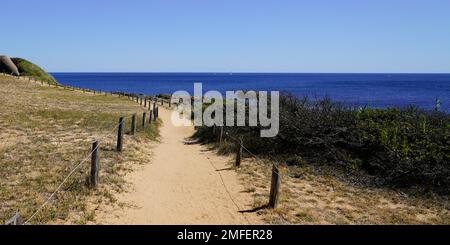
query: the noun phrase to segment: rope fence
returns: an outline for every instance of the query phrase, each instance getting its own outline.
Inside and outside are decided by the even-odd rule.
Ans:
[[[177,110],[179,103],[174,103],[170,100],[154,96],[148,96],[140,94],[106,91],[95,90],[50,83],[47,83],[49,87],[60,88],[66,90],[78,91],[84,93],[91,93],[95,95],[115,96],[133,101],[146,108],[148,107],[148,113],[143,111],[142,118],[141,127],[144,131],[147,125],[151,126],[158,118],[159,110],[159,105],[163,107],[165,102],[170,109],[175,104]],[[91,158],[89,181],[89,188],[96,188],[99,182],[99,156],[100,144],[105,139],[95,139],[92,143],[92,147],[88,154],[76,165],[70,171],[45,201],[24,221],[18,211],[4,224],[9,225],[27,225],[34,219],[62,188],[64,184]],[[244,144],[242,138],[233,137],[228,131],[227,133],[222,125],[217,131],[215,126],[211,127],[213,134],[217,134],[217,140],[221,146],[224,136],[236,143],[236,152],[235,167],[241,166],[243,150],[256,159],[257,162],[264,163],[258,156],[250,151]],[[270,155],[268,156],[273,160],[269,199],[269,207],[276,208],[278,203],[282,174],[279,169],[280,164]],[[123,151],[124,143],[125,117],[121,116],[118,123],[113,123],[107,128],[111,128],[105,137],[117,130],[117,138],[116,151],[120,153]],[[130,136],[136,135],[137,114],[135,113],[131,115]],[[45,82],[36,80],[31,77],[18,77],[22,80],[30,81],[44,85]],[[239,207],[233,199],[221,177],[223,185],[229,196],[239,210]],[[7,74],[2,75],[15,77]],[[244,216],[248,223],[248,219]]]
[[[278,199],[280,190],[282,174],[279,169],[280,164],[273,157],[269,155],[269,156],[273,162],[272,165],[272,170],[271,185],[269,197],[269,207],[276,208],[278,204]],[[264,164],[264,161],[255,154],[250,151],[243,143],[243,139],[238,139],[232,136],[227,132],[223,133],[223,127],[219,127],[221,128],[219,135],[219,144],[221,144],[223,135],[224,135],[236,143],[236,157],[235,166],[238,167],[240,166],[243,153],[243,149],[244,150],[255,159],[258,163]]]
[[[112,123],[106,128],[110,128],[104,136],[99,139],[95,139],[92,143],[92,147],[88,154],[77,164],[72,168],[55,189],[35,211],[25,220],[21,217],[20,212],[16,212],[10,219],[5,222],[5,225],[28,225],[35,218],[63,187],[66,182],[91,158],[91,161],[89,175],[89,188],[96,188],[99,182],[99,174],[100,168],[99,164],[100,156],[99,151],[101,142],[112,133],[117,130],[117,140],[116,151],[120,153],[123,151],[124,143],[125,116],[121,116],[118,123]],[[143,112],[142,117],[142,129],[145,130],[147,125],[151,126],[158,118],[158,114],[159,108],[156,103],[161,103],[162,106],[166,100],[156,98],[157,97],[123,93],[124,92],[107,92],[73,87],[64,85],[48,83],[48,86],[52,86],[66,90],[80,91],[84,93],[91,93],[101,95],[115,95],[122,99],[122,97],[134,100],[142,105],[142,100],[146,101],[144,107],[149,107],[149,118],[147,122],[147,112]],[[132,131],[131,136],[135,135],[137,129],[136,124],[136,119],[137,115],[135,112],[131,117],[132,125],[130,125]],[[2,73],[2,75],[43,84],[45,82],[36,80],[30,77],[17,77]],[[151,107],[151,101],[153,101],[153,107]]]
[[[259,157],[248,149],[244,144],[242,138],[238,138],[234,137],[228,132],[223,132],[225,131],[223,126],[220,126],[218,131],[215,125],[211,127],[212,132],[217,135],[217,140],[220,146],[224,140],[224,136],[236,143],[235,152],[235,167],[240,167],[242,159],[244,150],[251,156],[256,160],[256,162],[262,165],[266,163]],[[281,185],[282,177],[289,177],[280,171],[280,166],[279,161],[269,154],[268,156],[272,162],[271,177],[269,197],[268,203],[267,207],[274,209],[278,207]],[[282,214],[278,213],[279,217],[288,223],[290,223],[283,216]],[[234,201],[229,192],[227,191],[235,205],[237,205]]]

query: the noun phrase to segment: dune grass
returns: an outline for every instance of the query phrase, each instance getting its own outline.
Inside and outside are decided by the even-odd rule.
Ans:
[[[52,84],[56,84],[58,83],[55,78],[40,67],[37,65],[27,60],[20,58],[12,58],[13,63],[14,62],[18,69],[21,76],[31,77],[37,80]]]
[[[45,223],[72,223],[83,224],[95,221],[95,211],[98,206],[108,204],[116,204],[113,193],[122,191],[126,183],[123,175],[132,169],[134,165],[150,162],[151,152],[149,145],[158,140],[158,122],[143,130],[140,126],[140,117],[146,109],[131,101],[113,96],[95,95],[81,92],[41,86],[39,84],[0,75],[0,129],[0,204],[0,222],[4,222],[18,210],[25,220],[45,201],[74,166],[81,162],[90,152],[93,139],[100,139],[101,168],[99,188],[95,189],[88,188],[86,180],[89,169],[89,158],[52,200],[31,222],[36,224]],[[117,133],[116,126],[121,115],[126,116],[125,129],[129,130],[132,113],[138,114],[138,134],[134,136],[125,134],[124,152],[120,154],[115,151]]]

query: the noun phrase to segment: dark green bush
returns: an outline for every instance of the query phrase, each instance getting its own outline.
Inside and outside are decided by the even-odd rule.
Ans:
[[[349,169],[359,169],[383,178],[387,184],[400,187],[407,187],[418,186],[431,189],[448,194],[450,189],[450,140],[449,136],[450,122],[450,116],[445,113],[423,111],[412,107],[404,109],[391,109],[351,108],[327,99],[312,101],[307,98],[299,98],[289,95],[283,95],[280,99],[280,132],[275,138],[259,138],[260,127],[226,127],[226,131],[234,137],[242,137],[247,148],[255,154],[287,157],[287,159],[302,159],[308,162],[320,162],[335,165]],[[196,136],[205,141],[213,141],[217,138],[208,127],[198,127]],[[305,163],[301,161],[289,161],[288,165]]]

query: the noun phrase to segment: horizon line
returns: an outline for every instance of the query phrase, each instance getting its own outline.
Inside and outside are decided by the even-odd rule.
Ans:
[[[156,73],[179,74],[183,73],[200,74],[394,74],[433,74],[450,75],[450,71],[448,72],[256,72],[252,71],[246,72],[226,72],[222,71],[218,72],[192,71],[51,71],[48,73],[115,73],[119,74],[130,73]]]

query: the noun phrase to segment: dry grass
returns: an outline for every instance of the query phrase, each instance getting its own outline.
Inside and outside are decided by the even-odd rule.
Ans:
[[[266,222],[272,224],[450,224],[450,201],[448,196],[440,196],[430,193],[426,195],[414,193],[412,189],[404,192],[398,190],[362,185],[355,182],[333,168],[321,165],[307,165],[300,167],[279,167],[282,173],[281,188],[278,207],[274,210],[266,208],[269,198],[271,175],[271,162],[265,159],[263,163],[252,158],[245,158],[240,167],[235,169],[241,175],[241,180],[246,187],[245,192],[252,193],[254,200],[254,211],[261,215]],[[223,147],[218,149],[219,154],[228,154],[231,152],[224,152]],[[230,157],[230,165],[234,164],[234,152]],[[210,148],[216,148],[212,144]]]
[[[283,172],[281,190],[278,207],[274,210],[266,209],[258,209],[258,213],[264,216],[266,221],[273,224],[450,224],[449,202],[448,197],[430,196],[409,196],[404,193],[389,189],[355,185],[339,179],[319,167],[320,171],[309,166],[298,168],[281,167],[281,171]],[[242,174],[242,180],[254,197],[254,209],[267,205],[270,185],[271,168],[269,163],[263,164],[247,159],[237,171]]]
[[[144,108],[131,101],[113,96],[98,95],[43,86],[39,84],[0,75],[0,204],[0,222],[5,222],[16,210],[26,219],[44,202],[73,167],[88,155],[93,139],[101,139],[101,159],[100,186],[96,189],[89,189],[86,184],[86,178],[89,168],[89,159],[64,186],[63,188],[31,223],[86,223],[95,219],[95,209],[90,208],[91,201],[98,205],[115,203],[112,193],[122,191],[125,183],[124,174],[132,169],[134,165],[150,161],[152,142],[158,139],[157,123],[144,131],[138,126],[138,134],[134,136],[125,135],[125,150],[121,155],[115,151],[116,127],[120,115],[126,115],[126,128],[129,129],[131,113],[138,113],[138,125]]]

